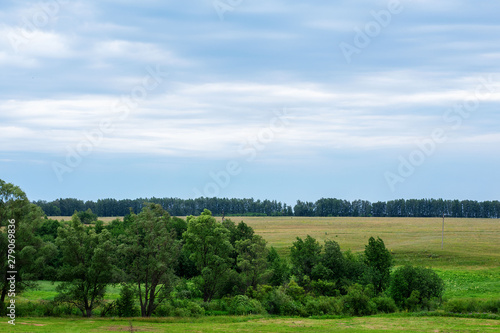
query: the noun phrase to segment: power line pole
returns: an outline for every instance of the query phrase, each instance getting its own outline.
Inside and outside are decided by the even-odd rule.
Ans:
[[[443,213],[442,229],[442,240],[441,249],[445,248],[444,247],[444,222],[445,214]]]

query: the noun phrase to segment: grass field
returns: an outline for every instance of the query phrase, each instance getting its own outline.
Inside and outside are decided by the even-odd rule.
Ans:
[[[236,317],[207,317],[195,319],[169,318],[137,319],[103,319],[97,318],[87,319],[65,318],[27,318],[19,319],[15,327],[4,323],[0,324],[0,332],[45,332],[49,333],[110,332],[281,332],[285,333],[292,332],[382,332],[386,333],[403,331],[416,332],[500,332],[499,320],[439,317],[412,317],[401,315],[384,315],[386,316],[360,317],[333,319],[281,318],[264,317],[260,316]]]

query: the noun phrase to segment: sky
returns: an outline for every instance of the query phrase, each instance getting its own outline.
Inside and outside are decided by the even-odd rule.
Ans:
[[[3,1],[0,5],[0,178],[21,187],[31,200],[124,198],[153,197],[228,197],[278,200],[292,205],[298,200],[315,201],[323,197],[370,201],[421,198],[500,200],[500,67],[500,3],[493,1],[410,0],[364,1],[195,0],[185,1],[161,0]]]

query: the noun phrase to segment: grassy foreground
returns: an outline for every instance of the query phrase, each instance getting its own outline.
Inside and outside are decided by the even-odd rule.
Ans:
[[[500,324],[499,320],[438,317],[412,317],[397,315],[387,315],[385,316],[360,317],[333,319],[278,318],[257,316],[241,317],[209,317],[193,319],[159,318],[144,320],[134,318],[130,321],[126,319],[97,319],[27,318],[19,319],[14,327],[5,322],[0,325],[0,332],[48,332],[52,333],[67,332],[75,333],[82,332],[191,332],[329,332],[399,332],[403,331],[414,332],[500,332]]]

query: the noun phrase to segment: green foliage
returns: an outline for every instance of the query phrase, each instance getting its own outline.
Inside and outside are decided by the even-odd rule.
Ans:
[[[372,282],[374,286],[377,293],[379,293],[386,289],[389,285],[390,279],[390,275],[392,264],[392,257],[390,253],[387,249],[382,239],[378,238],[376,240],[372,237],[370,237],[368,245],[365,246],[365,256],[366,264],[371,268],[372,272]]]
[[[343,302],[341,298],[327,297],[321,296],[319,297],[309,297],[306,299],[304,307],[301,315],[306,316],[312,316],[335,315],[341,315],[344,309]]]
[[[238,315],[261,314],[267,313],[260,302],[256,299],[252,299],[245,295],[238,295],[233,297],[230,304],[229,310],[229,314]]]
[[[96,213],[95,215],[90,208],[85,211],[75,212],[80,220],[83,224],[89,224],[97,222],[98,217]]]
[[[269,251],[268,256],[269,267],[272,272],[269,277],[269,283],[274,286],[279,286],[284,284],[288,279],[290,275],[290,270],[288,264],[286,260],[280,257],[280,256],[274,247],[271,247]]]
[[[292,265],[293,274],[297,276],[298,280],[302,283],[304,276],[310,276],[314,268],[320,261],[320,256],[322,248],[320,244],[313,238],[308,235],[304,241],[299,237],[297,237],[290,250],[290,257]]]
[[[176,237],[178,240],[182,240],[182,236],[183,234],[187,229],[187,223],[184,219],[177,217],[171,217],[170,228],[171,228],[175,231]]]
[[[237,240],[235,244],[237,255],[237,267],[240,269],[243,281],[248,288],[250,286],[255,287],[259,284],[263,284],[267,282],[272,273],[272,272],[268,270],[268,252],[265,241],[260,235],[254,235],[249,238]]]
[[[372,299],[376,306],[376,308],[378,312],[387,313],[393,313],[397,311],[398,309],[394,299],[391,298],[386,296],[380,296]]]
[[[136,285],[141,307],[141,316],[150,317],[157,306],[166,299],[172,289],[175,278],[174,271],[180,251],[181,242],[177,240],[170,224],[170,215],[158,204],[146,204],[142,211],[137,215],[132,214],[130,218],[130,225],[127,229],[125,235],[121,237],[121,243],[118,248],[121,260],[121,267],[125,275],[125,281],[132,282]]]
[[[485,301],[474,299],[455,299],[447,301],[444,305],[444,310],[448,312],[457,313],[493,313],[497,314],[500,313],[500,300],[491,300]]]
[[[311,292],[317,296],[326,296],[335,297],[340,296],[340,292],[337,288],[337,283],[333,281],[326,281],[319,279],[321,280],[311,281],[310,285],[311,291]]]
[[[411,266],[405,266],[403,267],[399,267],[393,274],[390,289],[390,293],[392,297],[400,307],[404,307],[411,310],[416,309],[430,300],[434,298],[441,299],[444,289],[444,284],[441,278],[431,269]]]
[[[136,306],[135,301],[135,297],[134,288],[127,284],[123,284],[121,289],[119,298],[116,302],[116,309],[118,317],[132,317],[136,316],[140,313],[138,308]]]
[[[324,251],[321,258],[321,263],[326,269],[326,273],[323,279],[330,280],[334,280],[339,279],[346,276],[346,261],[344,256],[340,250],[340,247],[338,243],[332,240],[325,240]]]
[[[204,281],[203,290],[203,295],[204,301],[210,301],[220,289],[222,285],[222,277],[228,272],[232,264],[231,254],[234,249],[229,240],[229,231],[222,224],[218,223],[208,210],[205,210],[199,217],[189,216],[187,219],[188,225],[188,229],[183,235],[186,249],[191,253],[190,258],[196,265],[197,269],[200,271]]]
[[[292,280],[288,284],[285,288],[285,293],[289,296],[295,301],[300,302],[304,299],[305,295],[305,291],[303,287],[299,286],[296,282]]]
[[[266,310],[269,314],[278,315],[299,315],[300,313],[301,304],[294,301],[292,297],[286,294],[283,288],[281,287],[279,288],[275,288],[269,293],[264,301],[264,306]]]
[[[115,247],[111,241],[111,235],[105,230],[100,234],[96,234],[94,230],[85,228],[76,214],[72,218],[71,223],[60,228],[56,242],[60,249],[62,254],[62,266],[60,270],[60,278],[63,282],[56,288],[59,293],[56,299],[60,301],[69,303],[74,305],[81,311],[83,316],[90,317],[93,311],[103,300],[106,287],[112,280],[112,275],[115,259]]]
[[[345,311],[351,315],[360,316],[366,315],[370,315],[375,313],[377,309],[375,302],[371,300],[370,295],[373,291],[365,289],[360,285],[356,284],[349,288],[347,295],[343,296]]]
[[[40,227],[37,231],[38,235],[41,236],[44,241],[47,241],[54,242],[57,237],[57,230],[61,225],[57,220],[49,219],[44,219],[43,222]]]
[[[45,274],[47,265],[51,259],[57,257],[57,250],[54,245],[42,239],[38,232],[43,224],[44,218],[43,211],[35,205],[30,203],[25,194],[20,188],[12,184],[6,182],[0,179],[0,276],[0,304],[4,303],[9,287],[7,271],[13,271],[9,266],[15,257],[16,283],[16,294],[27,288],[31,288],[36,286],[36,280]]]

